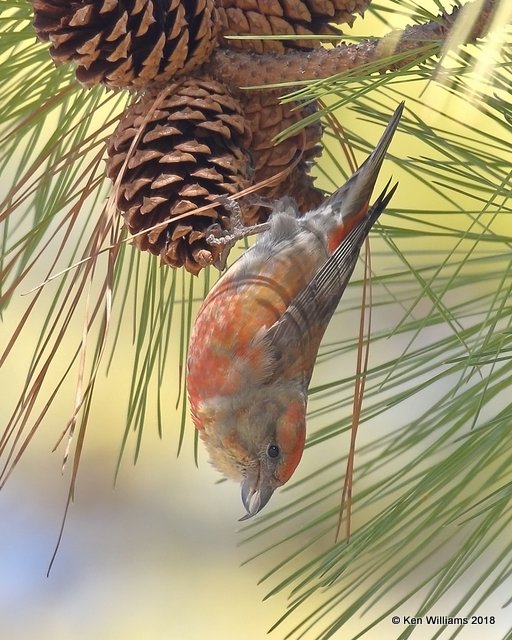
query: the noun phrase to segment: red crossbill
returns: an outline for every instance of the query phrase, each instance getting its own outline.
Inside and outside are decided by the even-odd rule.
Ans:
[[[187,380],[188,395],[193,421],[208,451],[212,464],[227,477],[240,481],[242,501],[247,513],[242,520],[255,515],[266,505],[276,488],[288,481],[299,463],[305,445],[307,392],[321,339],[353,272],[364,240],[396,189],[396,185],[387,193],[387,186],[371,207],[369,201],[388,147],[396,130],[403,108],[400,104],[375,149],[348,181],[314,210],[300,216],[291,204],[291,199],[278,202],[270,218],[268,229],[258,236],[257,241],[221,277],[206,297],[197,315],[189,346]]]

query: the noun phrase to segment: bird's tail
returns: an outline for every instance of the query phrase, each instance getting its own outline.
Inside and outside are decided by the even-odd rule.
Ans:
[[[370,199],[388,148],[396,130],[404,107],[403,101],[397,108],[375,148],[365,161],[343,186],[338,189],[319,207],[325,210],[327,215],[330,219],[330,226],[335,235],[330,245],[331,252],[337,245],[335,227],[339,229],[340,240],[361,220],[365,217],[369,220],[367,213]],[[373,207],[373,216],[385,200],[379,212],[384,209],[392,193],[387,195],[383,192]]]

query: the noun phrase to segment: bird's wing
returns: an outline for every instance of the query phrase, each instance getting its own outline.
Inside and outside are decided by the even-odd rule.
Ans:
[[[274,364],[272,378],[280,376],[284,372],[293,375],[294,371],[298,373],[306,369],[304,382],[308,385],[321,339],[330,320],[349,281],[356,264],[361,247],[371,228],[389,202],[396,189],[397,183],[388,193],[389,181],[376,201],[369,209],[365,217],[350,232],[333,253],[321,267],[312,279],[291,301],[287,309],[278,321],[270,327],[263,338],[267,352]]]

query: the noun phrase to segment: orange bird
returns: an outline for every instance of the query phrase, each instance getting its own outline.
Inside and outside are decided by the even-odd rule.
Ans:
[[[254,516],[267,504],[275,489],[289,480],[301,459],[305,443],[307,392],[321,339],[355,268],[361,247],[371,228],[390,200],[397,185],[387,192],[388,184],[371,207],[369,201],[387,150],[398,125],[403,109],[403,102],[396,110],[375,149],[348,181],[317,208],[301,216],[290,197],[277,202],[269,221],[255,243],[230,267],[209,292],[198,313],[189,345],[187,373],[187,388],[193,421],[208,451],[212,464],[226,476],[241,482],[241,498],[247,513],[242,519]]]

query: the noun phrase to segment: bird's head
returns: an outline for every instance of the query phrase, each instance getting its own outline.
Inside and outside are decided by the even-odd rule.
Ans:
[[[267,389],[265,394],[246,393],[244,402],[240,397],[234,407],[231,399],[213,398],[200,408],[200,420],[196,422],[209,453],[211,463],[228,477],[240,481],[242,501],[247,513],[240,520],[245,520],[257,514],[269,501],[275,489],[288,481],[297,467],[304,449],[306,427],[305,423],[306,403],[303,394],[288,390]]]

